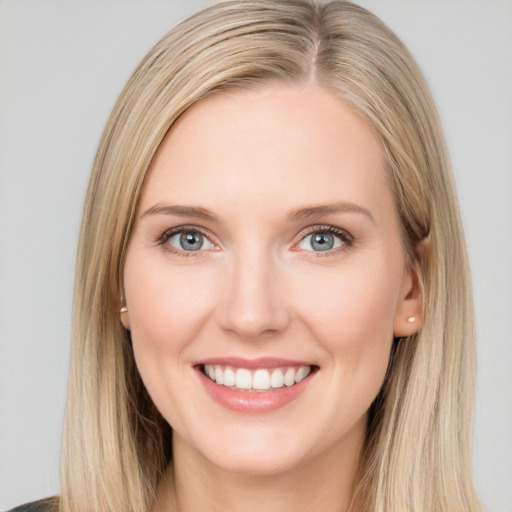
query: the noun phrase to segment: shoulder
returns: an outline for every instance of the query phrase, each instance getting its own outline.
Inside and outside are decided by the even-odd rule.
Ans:
[[[57,512],[58,508],[58,498],[47,498],[45,499],[39,500],[22,505],[15,508],[7,512]]]

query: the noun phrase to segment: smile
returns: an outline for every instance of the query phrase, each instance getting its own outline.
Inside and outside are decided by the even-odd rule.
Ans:
[[[222,407],[238,413],[251,414],[269,413],[294,402],[306,392],[320,368],[305,361],[288,360],[268,357],[250,360],[246,359],[229,357],[204,360],[193,365],[200,382],[209,396]]]
[[[304,379],[311,373],[312,367],[308,365],[295,367],[291,366],[276,368],[259,368],[255,369],[241,368],[214,364],[205,364],[203,367],[203,373],[213,381],[220,385],[224,386],[236,391],[247,392],[261,392],[293,386]]]

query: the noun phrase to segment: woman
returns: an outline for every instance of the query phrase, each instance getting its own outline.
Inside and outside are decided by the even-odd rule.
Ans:
[[[164,37],[140,64],[121,94],[108,123],[96,157],[85,206],[77,267],[71,376],[64,438],[62,496],[51,505],[63,511],[150,510],[479,510],[471,479],[470,436],[474,358],[472,309],[463,236],[449,165],[435,108],[419,70],[403,45],[376,17],[349,2],[226,1],[197,14]]]

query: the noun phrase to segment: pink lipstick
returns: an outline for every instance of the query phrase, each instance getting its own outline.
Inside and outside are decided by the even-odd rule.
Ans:
[[[250,360],[239,358],[215,358],[202,361],[194,365],[201,382],[211,397],[221,405],[233,411],[243,413],[262,413],[274,411],[288,404],[300,396],[307,388],[318,367],[309,363],[300,361],[271,358],[262,358]]]

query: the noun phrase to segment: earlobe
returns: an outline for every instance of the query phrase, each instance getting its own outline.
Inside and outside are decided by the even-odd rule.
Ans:
[[[423,313],[423,289],[422,262],[425,256],[429,240],[425,239],[418,244],[415,249],[415,260],[409,267],[404,276],[404,281],[402,290],[402,297],[398,305],[395,313],[394,328],[394,337],[397,338],[410,336],[415,333],[422,327],[424,322]]]
[[[397,338],[406,337],[411,335],[417,332],[421,328],[423,324],[423,320],[421,316],[415,315],[416,316],[402,317],[396,315],[394,325],[394,337]]]
[[[422,303],[422,295],[418,285],[419,282],[417,278],[413,277],[412,282],[413,280],[412,288],[409,294],[401,300],[395,313],[394,328],[394,336],[395,338],[410,336],[419,330],[423,326]]]
[[[120,308],[120,319],[125,329],[130,330],[130,318],[127,306],[124,306]]]

